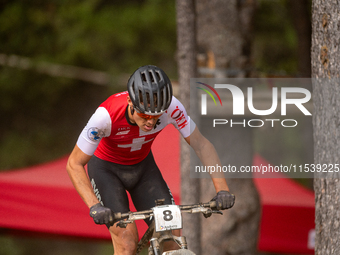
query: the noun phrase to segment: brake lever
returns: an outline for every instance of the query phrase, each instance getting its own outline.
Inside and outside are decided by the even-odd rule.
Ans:
[[[213,210],[210,212],[218,214],[223,215],[223,212],[222,212],[218,210]]]
[[[122,220],[118,222],[116,226],[116,227],[125,228],[126,228],[128,224],[132,223],[132,221]]]
[[[209,217],[214,213],[222,215],[224,214],[222,212],[218,210],[208,209],[207,211],[203,212],[202,212],[205,218],[208,218]]]

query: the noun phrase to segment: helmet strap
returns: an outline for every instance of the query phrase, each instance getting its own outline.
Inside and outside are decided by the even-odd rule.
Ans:
[[[133,115],[135,110],[133,106],[130,106],[130,111],[132,116]]]

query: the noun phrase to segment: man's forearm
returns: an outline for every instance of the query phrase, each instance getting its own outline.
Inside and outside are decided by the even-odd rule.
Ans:
[[[213,174],[211,175],[212,179],[216,192],[218,192],[222,190],[230,191],[229,190],[229,188],[225,179],[222,173],[222,177],[216,177],[212,176],[215,174]]]
[[[86,174],[85,169],[81,169],[81,167],[79,166],[74,168],[68,167],[68,173],[73,184],[78,193],[89,208],[95,204],[99,202],[96,196],[93,191],[91,184]]]
[[[216,150],[214,146],[205,138],[204,138],[199,142],[201,142],[200,146],[197,146],[196,149],[197,149],[196,153],[200,159],[203,165],[208,166],[217,166],[215,165],[221,166],[221,162]],[[210,174],[217,193],[221,190],[225,190],[229,191],[229,189],[223,173],[221,172],[215,172]]]

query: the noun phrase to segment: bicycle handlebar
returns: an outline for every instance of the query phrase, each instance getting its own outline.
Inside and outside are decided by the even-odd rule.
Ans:
[[[217,210],[211,210],[215,208],[216,208],[216,201],[211,201],[207,203],[201,203],[189,205],[179,205],[179,209],[183,212],[190,213],[198,213],[200,212],[206,215],[212,214],[213,213],[217,213],[221,214],[223,213]],[[139,211],[135,212],[121,213],[120,212],[114,213],[114,219],[115,221],[119,221],[124,219],[128,220],[123,222],[126,223],[131,223],[136,220],[140,220],[149,218],[154,215],[153,214],[153,209],[148,209],[150,210]]]

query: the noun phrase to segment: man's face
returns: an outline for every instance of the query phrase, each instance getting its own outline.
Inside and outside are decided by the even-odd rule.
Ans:
[[[129,114],[130,120],[138,125],[140,129],[146,132],[152,131],[157,122],[157,121],[161,115],[154,116],[148,115],[139,112],[137,111],[139,110],[135,109],[132,115],[130,110],[133,106],[132,102],[128,96],[129,111]]]
[[[133,115],[132,114],[133,119],[137,125],[138,125],[140,129],[146,132],[152,131],[156,124],[158,119],[159,119],[160,115],[156,116],[151,116],[147,118],[144,118],[138,115],[139,114],[135,111]]]

